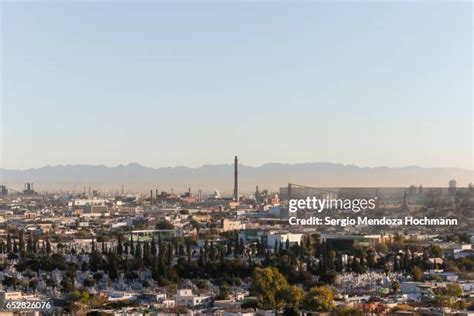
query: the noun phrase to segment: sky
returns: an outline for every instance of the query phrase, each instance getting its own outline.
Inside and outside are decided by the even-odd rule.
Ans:
[[[301,2],[297,3],[247,2],[107,2],[55,2],[1,2],[1,168],[23,169],[62,164],[103,164],[111,166],[136,162],[149,167],[184,166],[197,167],[205,164],[232,163],[235,154],[243,164],[256,166],[266,163],[332,162],[369,167],[383,166],[396,167],[407,166],[473,168],[472,43],[472,3],[467,2]]]

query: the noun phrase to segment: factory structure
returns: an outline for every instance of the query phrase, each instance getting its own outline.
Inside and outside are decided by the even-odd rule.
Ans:
[[[239,201],[238,188],[238,156],[235,156],[234,161],[234,184],[233,197],[234,201]]]

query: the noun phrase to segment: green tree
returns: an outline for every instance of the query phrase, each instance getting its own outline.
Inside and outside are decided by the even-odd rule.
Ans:
[[[448,307],[450,308],[454,306],[456,302],[456,300],[454,297],[447,295],[441,294],[437,294],[435,297],[435,304],[440,307]]]
[[[230,297],[231,291],[229,286],[226,282],[219,287],[219,293],[216,297],[217,300],[228,300]]]
[[[398,292],[400,288],[400,285],[398,281],[393,281],[391,285],[392,287],[392,289],[395,295],[397,295]]]
[[[174,225],[170,222],[166,220],[160,220],[156,225],[156,229],[169,230],[170,230],[174,229]]]
[[[342,307],[338,307],[336,312],[335,315],[342,316],[364,316],[364,312],[362,310],[355,307],[354,307],[340,306]]]
[[[8,287],[13,287],[15,291],[17,287],[20,283],[18,279],[14,277],[5,277],[2,281],[3,286]]]
[[[51,248],[51,244],[49,239],[47,239],[46,242],[46,253],[49,254],[50,254],[52,250]]]
[[[331,311],[334,307],[334,295],[332,291],[329,287],[325,286],[315,287],[311,288],[304,298],[303,302],[303,306],[306,310],[322,312],[327,312]]]
[[[450,296],[457,297],[459,297],[463,295],[463,290],[459,284],[455,283],[451,283],[447,285],[446,290],[446,294]]]
[[[122,236],[120,233],[118,236],[117,245],[118,243],[117,248],[117,253],[120,257],[123,253],[123,247],[122,240]]]
[[[12,252],[12,241],[10,232],[8,232],[7,239],[7,249],[6,249],[8,253]]]
[[[439,257],[439,258],[443,257],[443,252],[440,246],[438,245],[430,245],[429,250],[432,256],[435,257]]]
[[[298,308],[303,298],[303,294],[304,294],[302,289],[296,286],[287,286],[280,290],[277,294],[277,301],[281,302],[287,307],[289,307]]]
[[[254,275],[254,289],[256,294],[257,294],[259,306],[263,308],[269,308],[276,309],[280,307],[282,302],[280,295],[283,290],[288,287],[287,281],[283,275],[279,272],[277,268],[273,267],[269,267],[265,268],[256,268]]]
[[[24,234],[22,230],[20,230],[19,235],[19,248],[20,252],[23,252],[25,249],[24,238]]]
[[[29,279],[28,287],[34,292],[36,292],[37,287],[38,283],[36,279],[31,279],[30,281]]]

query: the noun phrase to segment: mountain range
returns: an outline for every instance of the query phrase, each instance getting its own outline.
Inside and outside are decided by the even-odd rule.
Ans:
[[[231,194],[233,186],[234,165],[228,164],[206,165],[196,168],[178,167],[152,168],[134,163],[112,167],[101,165],[65,165],[49,166],[33,169],[20,170],[0,169],[0,184],[19,191],[23,189],[24,183],[33,182],[36,191],[69,190],[75,189],[79,192],[85,187],[90,187],[94,189],[120,191],[123,184],[126,191],[136,191],[147,192],[151,189],[169,192],[173,188],[174,192],[183,192],[190,188],[194,192],[201,188],[205,192],[210,192],[217,189],[223,194]],[[378,167],[372,168],[330,163],[300,163],[296,164],[268,163],[257,167],[243,165],[239,165],[239,190],[243,193],[250,193],[255,191],[255,186],[273,191],[290,183],[322,187],[403,187],[411,185],[422,185],[426,187],[446,187],[450,179],[456,179],[458,186],[466,186],[473,181],[474,171],[456,168],[439,168],[405,167],[400,168]]]

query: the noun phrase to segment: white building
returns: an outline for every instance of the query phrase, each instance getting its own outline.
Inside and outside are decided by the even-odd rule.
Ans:
[[[279,244],[286,245],[287,239],[289,242],[291,247],[292,246],[296,244],[298,244],[299,245],[301,241],[303,234],[298,233],[280,232],[276,232],[274,233],[270,232],[267,236],[267,247],[270,248],[274,247],[276,240]]]
[[[71,206],[74,206],[78,207],[83,206],[105,206],[108,201],[105,199],[74,199],[68,203],[70,207]]]
[[[212,300],[213,299],[209,296],[194,295],[191,289],[178,289],[177,292],[176,297],[175,295],[176,306],[182,306],[190,308],[203,307],[208,307],[210,304]]]

